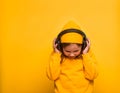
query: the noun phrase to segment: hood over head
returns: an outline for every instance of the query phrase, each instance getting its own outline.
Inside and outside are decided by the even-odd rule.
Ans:
[[[74,32],[72,32],[68,33],[70,32],[63,34],[61,37],[61,43],[75,43],[82,44],[83,40],[83,36],[81,34]],[[62,30],[63,31],[69,29],[67,30],[71,29],[75,29],[80,30],[81,29],[75,22],[71,21],[70,21],[66,24],[65,24]]]

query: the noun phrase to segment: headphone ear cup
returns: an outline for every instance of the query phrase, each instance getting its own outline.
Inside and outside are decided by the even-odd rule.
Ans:
[[[82,51],[86,48],[87,44],[86,39],[83,39]]]
[[[57,49],[61,51],[61,44],[59,39],[57,38],[55,42],[56,45],[57,43]]]

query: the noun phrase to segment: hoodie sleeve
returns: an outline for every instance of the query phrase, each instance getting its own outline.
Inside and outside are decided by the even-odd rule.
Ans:
[[[50,56],[49,62],[47,66],[47,77],[51,80],[55,80],[59,77],[60,73],[60,65],[61,59],[61,55],[62,54],[53,52]]]
[[[88,53],[82,55],[83,57],[83,62],[84,70],[85,78],[90,79],[88,80],[93,80],[97,77],[98,73],[97,66],[97,62],[95,57],[91,50],[91,48],[88,52]]]

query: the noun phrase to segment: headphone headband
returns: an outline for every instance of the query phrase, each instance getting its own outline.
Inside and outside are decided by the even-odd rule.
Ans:
[[[65,33],[70,33],[74,32],[79,34],[83,36],[83,38],[86,38],[86,36],[84,32],[80,30],[76,29],[65,29],[67,30],[63,30],[60,34],[59,32],[58,37],[60,39],[62,35],[67,34]]]
[[[83,39],[82,47],[82,51],[86,46],[87,45],[86,42],[86,36],[84,32],[80,30],[76,29],[67,29],[65,30],[64,30],[58,34],[57,38],[55,42],[56,43],[58,44],[57,49],[58,47],[58,50],[62,51],[61,40],[62,35],[67,34],[65,33],[70,33],[74,32],[79,34],[82,35]]]

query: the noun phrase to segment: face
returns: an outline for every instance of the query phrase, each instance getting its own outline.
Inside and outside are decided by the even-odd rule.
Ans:
[[[67,55],[67,57],[72,59],[75,58],[80,55],[81,51],[82,45],[72,44],[70,44],[64,47],[63,48],[63,52],[66,57]]]

